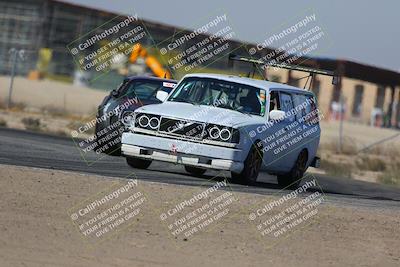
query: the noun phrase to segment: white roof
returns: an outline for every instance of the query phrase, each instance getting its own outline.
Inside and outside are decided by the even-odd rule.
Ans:
[[[189,77],[211,78],[216,79],[232,82],[243,84],[259,88],[268,89],[278,88],[285,89],[300,91],[304,93],[305,93],[309,92],[304,89],[284,84],[280,83],[278,83],[262,80],[255,79],[244,77],[237,76],[233,75],[218,74],[204,73],[196,73],[192,74],[188,74],[184,76],[184,78]]]

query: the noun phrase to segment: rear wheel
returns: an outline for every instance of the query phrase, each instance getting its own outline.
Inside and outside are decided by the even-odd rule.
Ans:
[[[302,150],[297,159],[294,165],[289,173],[282,175],[278,175],[277,180],[278,178],[278,184],[282,187],[286,187],[290,186],[290,188],[295,189],[299,186],[302,178],[306,170],[306,166],[308,158],[308,154],[306,150]]]
[[[184,167],[187,172],[196,176],[200,176],[204,174],[206,171],[206,169],[199,168],[197,167],[189,166],[185,165]]]
[[[254,184],[256,181],[262,164],[263,154],[261,147],[261,146],[257,147],[254,143],[245,161],[244,162],[244,167],[241,173],[239,173],[231,172],[231,175],[234,181],[241,183],[248,184]]]
[[[126,157],[127,164],[132,167],[134,168],[143,169],[147,169],[150,165],[153,162],[150,160],[143,159],[132,157]]]

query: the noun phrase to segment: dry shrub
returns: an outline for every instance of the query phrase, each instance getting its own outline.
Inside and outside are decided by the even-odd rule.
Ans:
[[[7,127],[7,122],[3,119],[0,118],[0,127]]]
[[[24,111],[26,108],[27,107],[25,103],[19,102],[15,103],[12,103],[11,106],[11,110],[14,111]]]
[[[23,124],[26,130],[37,131],[42,131],[43,126],[40,121],[40,119],[36,118],[26,117],[28,118],[23,118],[21,121]]]
[[[351,178],[352,171],[353,169],[353,165],[348,163],[336,162],[331,161],[324,159],[322,159],[320,168],[324,170],[329,176],[338,177]]]
[[[400,164],[398,161],[397,163],[393,165],[390,169],[387,170],[378,177],[380,178],[378,178],[380,182],[385,184],[392,185],[400,186]]]
[[[376,155],[394,157],[400,157],[400,146],[396,144],[390,144],[390,141],[387,142],[389,143],[374,146],[366,150],[365,151],[371,154]]]
[[[63,108],[60,108],[52,106],[44,106],[46,107],[42,107],[41,110],[42,112],[51,116],[55,116],[60,117],[65,116],[67,115]]]
[[[352,155],[356,155],[358,153],[358,149],[356,143],[352,138],[347,137],[343,139],[342,148],[340,152],[339,150],[339,146],[338,144],[339,140],[331,140],[330,142],[321,144],[320,149],[322,150],[326,150],[332,152],[336,154]]]
[[[382,159],[378,157],[373,157],[366,155],[362,155],[361,157],[357,159],[356,164],[357,167],[361,170],[366,170],[378,172],[385,171],[387,168],[388,163]]]

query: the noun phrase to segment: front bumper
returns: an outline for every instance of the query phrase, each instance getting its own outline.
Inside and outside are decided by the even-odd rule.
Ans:
[[[240,160],[242,156],[242,150],[235,148],[222,147],[211,145],[181,140],[167,138],[136,133],[123,133],[121,150],[123,155],[128,156],[174,163],[193,166],[207,169],[226,170],[232,171],[238,173],[242,171],[243,167],[243,161]]]

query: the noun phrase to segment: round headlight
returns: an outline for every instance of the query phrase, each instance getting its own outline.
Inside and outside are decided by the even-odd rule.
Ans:
[[[133,123],[134,117],[134,112],[130,111],[126,111],[122,114],[121,118],[121,122],[126,126],[131,126],[132,121]]]
[[[159,127],[160,121],[157,117],[153,117],[149,120],[149,124],[150,128],[155,130],[156,129]]]
[[[143,115],[139,117],[138,122],[141,127],[146,128],[149,124],[149,118],[145,115]]]
[[[221,140],[226,141],[230,139],[231,137],[231,132],[227,129],[225,128],[221,130],[219,136]]]
[[[213,127],[209,130],[210,137],[213,139],[215,139],[219,138],[220,134],[220,131],[218,127],[215,126]]]

